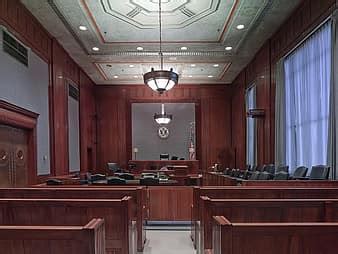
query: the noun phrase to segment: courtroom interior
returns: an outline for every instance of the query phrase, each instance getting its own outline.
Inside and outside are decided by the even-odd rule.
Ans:
[[[0,0],[0,253],[9,254],[143,254],[338,254],[338,95],[338,0],[39,0]]]

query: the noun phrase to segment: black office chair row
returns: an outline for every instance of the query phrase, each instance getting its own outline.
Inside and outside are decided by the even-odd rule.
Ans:
[[[330,167],[322,165],[313,166],[310,175],[307,177],[308,168],[303,166],[297,167],[294,172],[294,174],[290,177],[289,170],[289,166],[283,165],[276,167],[272,164],[268,165],[254,166],[247,165],[246,170],[234,169],[228,169],[224,170],[224,174],[234,177],[251,180],[287,180],[291,179],[298,180],[327,180],[329,177]]]

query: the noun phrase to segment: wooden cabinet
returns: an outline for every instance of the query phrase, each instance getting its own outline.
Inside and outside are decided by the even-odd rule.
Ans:
[[[153,221],[191,221],[191,208],[193,197],[192,191],[192,187],[184,186],[148,186],[148,210],[149,208],[148,216],[148,220]]]
[[[28,157],[28,135],[27,131],[4,125],[0,125],[0,187],[16,187],[27,186]]]

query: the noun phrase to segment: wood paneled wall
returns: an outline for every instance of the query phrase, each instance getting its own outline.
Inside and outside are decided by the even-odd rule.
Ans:
[[[84,171],[88,170],[88,158],[87,147],[92,148],[94,157],[92,167],[95,167],[95,133],[93,121],[95,114],[95,106],[92,88],[94,84],[82,71],[79,67],[62,47],[43,27],[39,22],[24,6],[19,0],[0,0],[0,24],[5,26],[8,30],[29,47],[44,60],[49,63],[50,73],[49,95],[50,109],[51,166],[51,175],[63,175],[69,172],[68,161],[68,103],[67,84],[71,81],[79,87],[80,91],[80,105],[81,111],[80,115],[81,137],[81,170]]]
[[[274,73],[275,65],[281,57],[291,50],[307,36],[311,31],[328,17],[336,7],[336,0],[304,0],[295,11],[272,37],[261,48],[254,58],[240,74],[232,84],[232,101],[233,107],[232,116],[232,130],[237,130],[246,129],[245,94],[245,89],[254,83],[257,85],[257,108],[265,109],[265,117],[257,119],[258,131],[257,135],[258,149],[257,154],[258,164],[274,163],[275,139],[274,133],[275,123],[275,86]],[[233,146],[236,147],[236,166],[241,167],[245,166],[246,143],[245,132],[237,136],[233,133]]]
[[[99,169],[105,169],[108,161],[117,162],[122,166],[126,166],[127,161],[131,159],[132,154],[131,135],[131,102],[196,102],[197,117],[196,121],[200,122],[197,132],[197,157],[201,162],[201,170],[206,170],[213,163],[220,162],[226,165],[232,164],[231,141],[231,105],[230,101],[231,93],[230,87],[224,86],[179,85],[167,93],[160,95],[154,92],[149,87],[134,85],[136,86],[96,86],[97,120],[97,165]]]
[[[96,110],[94,92],[94,84],[90,78],[82,71],[80,71],[80,144],[81,166],[81,171],[84,172],[91,169],[95,168],[96,164]]]

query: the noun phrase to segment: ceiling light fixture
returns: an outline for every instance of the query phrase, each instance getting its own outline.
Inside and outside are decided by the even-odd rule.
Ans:
[[[167,114],[164,109],[164,104],[162,104],[161,107],[161,113],[155,113],[154,116],[154,120],[159,124],[168,124],[172,119],[173,118],[171,114]]]
[[[196,64],[192,64],[189,66],[193,67],[196,67]]]
[[[133,68],[135,66],[133,65],[129,65],[130,68]]]
[[[224,49],[228,51],[232,50],[232,47],[231,46],[228,46]]]
[[[119,77],[116,75],[114,75],[114,78],[117,79]]]
[[[97,47],[93,47],[92,50],[95,51],[99,51],[99,48]]]
[[[81,31],[86,31],[87,29],[87,27],[82,25],[80,25],[79,28]]]
[[[143,75],[144,81],[145,84],[155,91],[159,92],[160,94],[173,88],[178,83],[178,79],[179,77],[177,73],[173,72],[173,68],[172,67],[169,71],[167,70],[163,70],[163,63],[162,42],[162,34],[161,5],[161,1],[159,1],[159,29],[160,49],[159,53],[160,59],[160,70],[154,70],[154,68],[151,68],[151,71],[146,73]]]
[[[136,48],[138,51],[142,51],[143,49],[143,47],[140,47],[140,46]]]
[[[238,25],[236,28],[239,30],[241,30],[245,28],[246,27],[242,24]]]
[[[220,64],[214,64],[213,67],[215,67],[215,68],[220,66],[218,65]]]
[[[182,49],[180,50],[184,50],[184,51],[188,49],[188,48],[184,46],[180,48]]]
[[[213,76],[212,75],[208,75],[208,78],[213,78]]]

